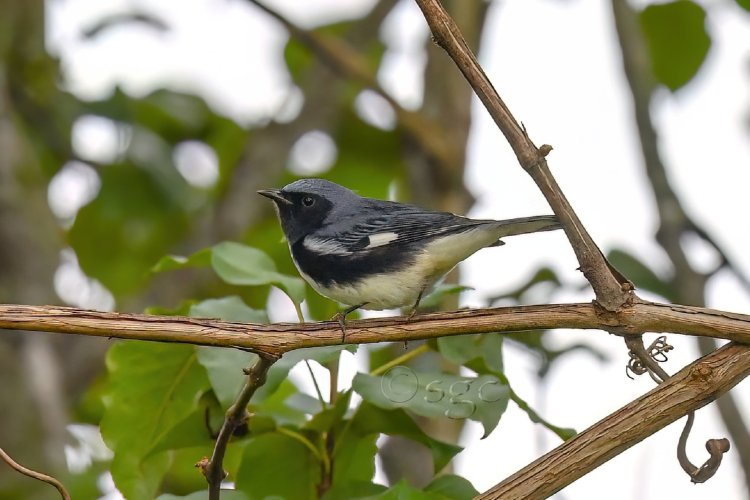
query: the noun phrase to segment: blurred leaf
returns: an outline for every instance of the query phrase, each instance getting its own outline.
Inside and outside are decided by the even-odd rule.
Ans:
[[[286,425],[303,426],[307,420],[307,416],[305,413],[289,407],[286,403],[289,398],[294,395],[299,393],[299,389],[293,384],[289,378],[285,377],[278,381],[272,391],[262,395],[258,394],[267,384],[258,389],[252,399],[249,406],[250,410],[255,416],[249,423],[251,431],[256,423],[257,417],[261,416],[271,418],[279,425]]]
[[[736,0],[737,4],[742,8],[750,12],[750,0]]]
[[[510,394],[507,386],[496,377],[491,375],[484,375],[474,378],[441,373],[429,373],[417,372],[401,365],[387,372],[382,376],[375,377],[359,372],[353,379],[352,386],[364,399],[384,409],[404,408],[424,417],[447,417],[453,419],[471,419],[479,422],[484,426],[484,438],[495,428],[507,406]]]
[[[325,367],[327,363],[338,358],[342,351],[356,352],[357,345],[336,345],[330,346],[297,349],[286,353],[272,366],[267,375],[266,382],[255,394],[253,401],[262,401],[268,394],[272,393],[281,381],[287,378],[289,371],[298,363],[304,360],[310,360],[315,361]]]
[[[451,497],[447,497],[437,492],[429,492],[431,491],[417,489],[411,486],[403,479],[386,491],[380,494],[368,498],[368,500],[445,500]]]
[[[578,433],[574,428],[565,428],[554,425],[541,417],[527,402],[514,393],[513,394],[513,399],[520,409],[527,413],[530,420],[535,423],[539,423],[554,433],[564,441],[565,441],[573,437]]]
[[[441,495],[441,497],[452,500],[466,500],[471,499],[480,494],[468,480],[462,477],[450,474],[446,474],[436,478],[428,485],[424,489],[424,491]]]
[[[369,499],[387,490],[386,486],[368,481],[348,481],[340,485],[335,484],[323,495],[322,500],[334,500]],[[336,480],[336,474],[334,471],[334,483]],[[338,462],[333,465],[336,466]]]
[[[321,466],[317,459],[308,448],[298,440],[284,434],[274,432],[261,435],[250,440],[245,449],[235,480],[237,488],[251,497],[260,499],[270,496],[278,496],[283,498],[304,500],[317,498],[316,488],[320,481]]]
[[[173,308],[157,306],[150,306],[145,309],[145,313],[150,315],[171,316],[189,316],[190,308],[197,302],[191,299],[183,301],[177,306]]]
[[[195,346],[198,361],[206,370],[213,389],[223,408],[228,408],[235,400],[246,380],[243,369],[252,366],[258,359],[258,355],[237,349],[230,349],[217,347]],[[205,317],[218,318],[228,321],[259,323],[268,323],[266,312],[249,308],[237,295],[218,299],[209,299],[193,305],[190,310],[190,317]]]
[[[205,491],[197,491],[186,496],[181,496],[169,494],[163,494],[157,497],[156,500],[208,500],[208,493],[206,489]],[[242,492],[237,490],[222,489],[220,494],[222,500],[249,500],[249,497]]]
[[[503,342],[503,336],[495,333],[490,334],[468,335],[441,337],[437,339],[437,346],[442,355],[448,360],[458,365],[462,365],[473,359],[484,358],[486,365],[494,371],[499,372],[503,372],[502,346]]]
[[[226,409],[232,404],[241,390],[247,378],[242,369],[252,366],[259,357],[255,354],[236,349],[229,349],[217,347],[195,346],[198,361],[206,370],[213,389],[222,407]]]
[[[109,376],[104,396],[106,410],[101,423],[102,436],[109,447],[114,451],[111,472],[117,488],[128,498],[153,498],[169,463],[169,456],[163,452],[143,460],[148,451],[196,408],[200,395],[209,388],[206,372],[197,362],[193,346],[185,345],[138,342],[122,342],[112,346],[107,355],[107,365]]]
[[[278,273],[274,262],[268,255],[258,249],[234,242],[222,242],[213,247],[212,252],[211,264],[216,273],[226,282],[230,284],[245,286],[252,286],[272,284],[282,289],[295,303],[300,304],[305,299],[305,283],[299,278]]]
[[[101,191],[95,200],[81,209],[69,234],[70,243],[76,252],[82,269],[89,275],[99,280],[116,295],[132,292],[144,285],[147,274],[153,263],[184,235],[187,228],[187,217],[182,208],[173,203],[148,172],[134,166],[112,165],[99,170],[102,182]]]
[[[433,459],[435,472],[440,471],[455,455],[461,451],[461,447],[435,440],[423,432],[417,424],[401,409],[391,410],[380,408],[366,401],[362,401],[352,420],[348,432],[353,432],[360,436],[367,436],[379,433],[402,436],[424,445],[430,449]]]
[[[212,444],[214,440],[206,423],[205,414],[205,408],[200,407],[186,415],[180,422],[175,425],[158,440],[153,445],[143,458],[148,458],[161,452],[169,450],[174,450]]]
[[[706,13],[702,7],[690,0],[678,0],[672,2],[648,5],[640,14],[640,20],[650,56],[653,73],[657,80],[673,91],[678,89],[690,81],[701,67],[711,45],[711,40],[705,28]]]
[[[341,393],[333,407],[328,407],[316,414],[312,418],[303,428],[314,430],[320,433],[327,432],[338,423],[341,422],[348,409],[351,396],[351,390]]]
[[[613,266],[619,270],[623,275],[628,277],[637,287],[656,294],[670,301],[674,301],[676,294],[672,288],[671,284],[663,280],[651,269],[631,254],[621,249],[613,249],[607,253],[607,258]]]
[[[371,481],[375,474],[375,459],[378,449],[376,444],[379,434],[372,434],[365,436],[357,436],[351,433],[344,433],[345,422],[335,435],[339,436],[339,440],[335,445],[333,481],[333,487],[344,487],[354,482],[364,482]]]
[[[163,257],[151,268],[151,272],[155,273],[187,268],[206,267],[210,265],[211,261],[211,248],[206,248],[196,252],[188,257],[176,255],[167,255]]]
[[[466,290],[474,290],[470,287],[456,284],[441,284],[433,288],[432,292],[420,301],[420,309],[423,308],[427,309],[439,306],[445,297],[449,295],[457,295]]]
[[[236,296],[229,296],[221,298],[205,300],[193,305],[190,309],[190,316],[204,318],[217,318],[228,321],[247,323],[268,323],[267,313],[263,310],[252,309],[244,303],[240,297]]]
[[[548,283],[553,285],[554,288],[558,288],[562,286],[562,284],[554,270],[548,267],[543,267],[536,271],[534,275],[519,287],[510,291],[490,298],[490,303],[503,299],[512,299],[516,302],[521,302],[523,295],[533,288],[540,284]]]

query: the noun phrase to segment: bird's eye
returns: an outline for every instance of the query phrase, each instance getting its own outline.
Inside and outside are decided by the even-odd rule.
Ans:
[[[310,196],[305,196],[302,200],[303,205],[307,207],[308,207],[312,206],[315,202],[314,198],[313,198]]]

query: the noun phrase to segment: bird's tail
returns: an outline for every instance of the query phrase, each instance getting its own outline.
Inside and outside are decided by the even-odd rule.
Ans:
[[[497,221],[497,226],[499,230],[499,238],[536,232],[556,230],[562,227],[556,216],[548,215],[543,216],[536,216],[519,218]],[[498,241],[494,246],[502,245],[504,242]]]

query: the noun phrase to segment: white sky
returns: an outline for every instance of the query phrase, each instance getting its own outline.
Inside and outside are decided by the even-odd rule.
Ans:
[[[584,223],[602,248],[623,247],[659,269],[667,260],[653,241],[656,219],[644,175],[608,2],[527,0],[498,3],[492,8],[480,59],[497,89],[537,143],[554,145],[549,161],[554,173]],[[288,92],[289,78],[278,62],[286,35],[273,21],[241,0],[141,1],[49,0],[49,45],[61,55],[70,89],[87,98],[104,97],[116,83],[137,96],[164,85],[200,93],[219,111],[246,123],[265,118],[279,108]],[[661,94],[652,111],[670,176],[689,213],[719,241],[746,273],[750,274],[750,232],[745,217],[750,211],[750,131],[747,125],[750,112],[750,16],[728,0],[707,2],[713,46],[697,79],[676,95]],[[559,332],[552,341],[561,346],[584,338],[609,354],[614,362],[602,365],[584,354],[573,354],[557,365],[543,392],[535,380],[535,360],[509,344],[505,352],[507,374],[516,390],[555,424],[582,429],[652,388],[650,379],[630,380],[624,376],[625,350],[622,340],[599,332]],[[565,489],[559,498],[592,499],[707,498],[739,498],[744,491],[736,453],[731,450],[717,475],[705,485],[692,486],[674,458],[681,421],[628,451]],[[476,119],[471,138],[466,181],[478,200],[471,216],[500,218],[547,213],[549,209],[484,110],[475,102]],[[557,444],[556,438],[532,423],[512,403],[495,433],[481,442],[479,426],[471,424],[461,442],[466,448],[457,461],[457,470],[483,491]],[[478,289],[464,301],[476,305],[476,298],[520,284],[541,263],[553,265],[568,283],[582,283],[574,257],[561,232],[512,239],[507,246],[475,254],[464,267],[463,282]],[[411,107],[418,102],[420,91],[418,45],[426,32],[421,15],[412,2],[403,2],[385,30],[392,48],[380,77],[385,87]],[[79,32],[104,12],[122,12],[135,7],[162,15],[172,29],[163,35],[146,28],[117,27],[93,42],[82,41]],[[333,16],[361,15],[373,1],[267,1],[300,24],[311,27]],[[713,280],[708,292],[711,307],[750,312],[748,296],[727,273]],[[700,465],[705,459],[704,440],[725,435],[713,406],[699,412],[689,445],[689,457]],[[668,341],[678,347],[665,368],[674,373],[697,356],[692,340],[671,334]],[[747,381],[734,390],[750,422],[750,396]],[[554,297],[554,301],[590,301],[590,292]],[[347,361],[341,375],[343,385],[352,378],[357,363]],[[280,310],[273,316],[293,320],[293,311]]]

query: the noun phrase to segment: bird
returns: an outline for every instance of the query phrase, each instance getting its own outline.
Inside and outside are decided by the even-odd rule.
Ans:
[[[435,211],[404,203],[363,197],[345,187],[324,179],[304,177],[278,189],[263,189],[256,192],[273,202],[295,266],[304,280],[318,293],[348,307],[332,318],[338,320],[345,340],[346,332],[345,317],[356,309],[381,310],[412,306],[410,317],[414,315],[422,298],[455,266],[482,248],[503,245],[502,237],[560,229],[560,223],[555,216],[547,215],[500,220],[473,219],[447,212]]]

